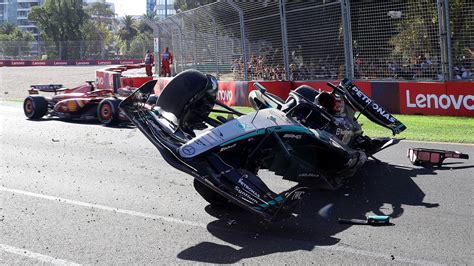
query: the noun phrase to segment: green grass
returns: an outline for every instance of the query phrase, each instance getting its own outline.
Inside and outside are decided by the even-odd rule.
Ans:
[[[408,115],[395,115],[396,118],[401,121],[407,126],[407,130],[396,136],[399,138],[404,138],[412,140],[447,142],[464,143],[474,143],[474,118],[462,117],[432,116]],[[363,129],[365,134],[372,137],[376,137],[391,136],[391,131],[373,123],[363,116],[360,116],[359,123],[363,123]],[[232,107],[243,113],[248,113],[253,111],[253,109],[249,107]],[[1,104],[12,105],[16,106],[21,105],[22,101],[0,101]],[[210,115],[214,117],[218,114],[214,113]],[[221,115],[226,117],[227,115]]]
[[[399,137],[413,140],[434,141],[446,142],[469,143],[474,143],[474,118],[460,117],[434,116],[406,115],[396,115],[394,116],[408,127],[405,131],[398,135]],[[390,136],[390,131],[378,125],[371,122],[361,115],[360,122],[364,124],[363,128],[365,133],[370,136]]]
[[[407,129],[396,137],[403,138],[413,140],[446,142],[467,143],[474,143],[474,118],[462,117],[432,116],[408,115],[395,115],[395,117],[406,125]],[[363,116],[360,116],[359,121],[363,126],[364,134],[373,137],[391,136],[391,131],[372,122]],[[253,111],[253,109],[249,107],[233,107],[242,113],[248,113]]]

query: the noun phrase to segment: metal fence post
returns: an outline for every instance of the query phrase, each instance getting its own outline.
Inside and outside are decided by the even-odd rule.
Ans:
[[[183,64],[184,59],[183,58],[184,51],[183,50],[183,35],[181,27],[174,19],[174,17],[170,17],[169,19],[177,26],[179,34],[180,34],[180,55],[181,59],[180,61],[181,71],[184,71]]]
[[[183,13],[183,16],[187,17],[191,20],[193,33],[193,66],[196,70],[197,66],[197,44],[196,31],[195,22],[192,16],[190,16],[188,17],[186,13]]]
[[[83,57],[83,41],[79,41],[79,59],[81,59],[82,61]]]
[[[41,59],[42,55],[41,44],[40,38],[38,35],[38,40],[37,45],[38,43],[38,50],[37,48],[38,54],[38,59],[41,60],[42,58]]]
[[[346,78],[353,79],[354,77],[354,62],[352,46],[352,35],[351,24],[350,5],[349,0],[341,0],[341,6],[342,22],[344,38],[345,63],[346,67]]]
[[[155,38],[158,38],[158,52],[154,51],[155,63],[155,65],[154,72],[159,74],[160,76],[161,50],[160,52],[161,46],[161,26],[159,25],[151,19],[150,18],[146,18],[144,22],[153,30],[153,43]]]
[[[445,19],[447,35],[446,37],[447,47],[447,55],[449,72],[448,73],[448,78],[453,81],[453,66],[452,53],[452,49],[451,34],[450,27],[449,8],[449,0],[445,0]]]
[[[62,60],[62,43],[60,40],[59,45],[58,49],[59,47],[59,60]]]
[[[193,25],[193,58],[193,64],[195,69],[197,69],[197,46],[196,29],[196,23],[195,23],[193,18],[191,16],[191,22]]]
[[[159,76],[160,76],[161,68],[160,69],[161,59],[161,45],[162,47],[161,40],[161,27],[156,27],[156,29],[153,29],[153,34],[154,38],[158,38],[158,48],[156,52],[155,50],[155,65],[154,69],[156,74]]]
[[[241,37],[242,52],[243,62],[243,68],[244,80],[247,81],[248,79],[248,68],[247,53],[245,39],[245,32],[244,15],[243,11],[239,6],[232,1],[234,0],[229,0],[227,1],[239,14],[240,27]]]
[[[218,42],[217,31],[217,27],[215,19],[213,15],[205,9],[202,9],[203,12],[209,16],[212,20],[213,29],[215,46],[215,53],[216,71],[216,78],[219,79],[219,57]]]
[[[287,33],[286,12],[286,8],[285,4],[286,0],[279,0],[280,12],[281,31],[282,41],[283,56],[285,72],[285,80],[290,80],[289,63],[288,41]]]
[[[438,17],[439,31],[440,41],[441,57],[442,69],[444,80],[453,80],[452,70],[453,72],[452,52],[450,31],[449,22],[449,0],[437,0]]]
[[[193,44],[194,42],[193,49],[193,60],[194,68],[197,69],[197,46],[196,29],[194,20],[192,20],[193,36]]]
[[[450,74],[451,70],[448,66],[447,45],[447,38],[446,38],[448,34],[446,27],[445,5],[445,1],[443,0],[437,0],[438,23],[439,34],[440,48],[441,71],[443,76],[443,80],[451,79]]]
[[[161,23],[159,24],[160,30],[160,34],[162,29],[164,31],[168,34],[169,34],[170,38],[168,46],[171,50],[172,51],[174,51],[173,46],[174,41],[173,40],[173,29],[172,29],[165,23]],[[173,74],[175,74],[178,72],[177,69],[177,63],[173,63]],[[160,38],[160,48],[162,43],[161,39],[161,35]],[[159,57],[161,61],[161,50],[160,52],[160,57]]]

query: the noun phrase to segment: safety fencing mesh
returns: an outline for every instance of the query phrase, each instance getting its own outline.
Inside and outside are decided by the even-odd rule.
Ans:
[[[462,80],[473,79],[474,61],[474,1],[455,1],[451,0],[449,3],[449,13],[452,60],[452,74],[451,79],[456,80]]]
[[[350,8],[352,33],[352,43],[354,58],[354,77],[366,79],[391,79],[418,80],[423,79],[436,80],[440,74],[441,59],[438,30],[438,16],[436,0],[421,1],[415,0],[407,1],[374,1],[369,3],[361,1],[353,1]]]
[[[311,1],[305,1],[297,2],[289,1],[286,4],[286,14],[288,38],[288,46],[290,69],[290,80],[305,80],[334,79],[343,77],[345,72],[344,45],[342,22],[341,5],[340,1],[322,1],[318,5]]]
[[[153,34],[159,40],[158,45],[146,40],[142,42],[133,42],[129,54],[123,54],[99,41],[63,42],[59,44],[42,42],[38,43],[16,43],[0,42],[0,59],[39,59],[46,55],[47,59],[79,59],[142,58],[145,50],[154,48],[160,56],[167,46],[175,58],[171,68],[173,74],[192,68],[216,75],[222,80],[320,80],[348,78],[366,80],[410,80],[423,81],[446,80],[473,80],[474,44],[474,0],[398,0],[388,1],[366,0],[323,0],[301,1],[280,0],[268,1],[222,0],[154,22],[159,30]]]
[[[163,42],[171,42],[178,61],[175,66],[178,72],[191,67],[217,74],[224,80],[305,80],[336,79],[344,77],[367,80],[441,80],[460,79],[471,80],[474,54],[473,39],[474,2],[467,0],[406,0],[384,1],[369,0],[253,1],[229,0],[221,1],[192,10],[158,22],[163,29],[172,28],[175,33],[164,38]],[[447,28],[451,38],[445,39]],[[448,5],[447,11],[443,11],[443,5]],[[446,28],[443,19],[449,22]]]
[[[132,43],[130,51],[127,53],[121,53],[112,45],[108,45],[99,40],[100,41],[62,41],[57,43],[50,41],[31,42],[17,41],[0,41],[0,60],[84,60],[105,59],[142,58],[144,53],[148,49],[153,49],[153,43],[148,42],[145,40],[136,40]]]

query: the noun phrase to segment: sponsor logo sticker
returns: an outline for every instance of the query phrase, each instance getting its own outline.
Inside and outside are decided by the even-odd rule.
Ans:
[[[191,155],[195,154],[195,148],[189,145],[185,146],[182,149],[183,153],[187,155]]]
[[[452,108],[459,111],[462,107],[468,110],[474,110],[474,95],[451,95],[443,94],[439,95],[433,94],[418,94],[411,99],[410,90],[406,90],[406,107],[409,108],[437,109],[442,109],[446,110]]]

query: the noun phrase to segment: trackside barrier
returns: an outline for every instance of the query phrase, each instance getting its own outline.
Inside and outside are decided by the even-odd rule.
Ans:
[[[121,65],[134,64],[138,64],[144,61],[140,59],[112,59],[110,60],[0,60],[0,66],[10,67],[31,66],[72,66],[93,65]]]
[[[386,82],[364,81],[355,81],[356,86],[365,94],[384,107],[387,111],[397,114],[409,114],[474,117],[474,82]],[[228,105],[235,106],[249,106],[248,97],[249,92],[254,90],[252,81],[219,81],[218,99]],[[127,86],[138,87],[152,78],[150,77],[121,77],[120,67],[96,71],[96,80],[99,88],[116,88]],[[262,81],[261,83],[267,90],[283,99],[287,98],[289,92],[301,85],[308,85],[317,90],[331,91],[326,84],[329,81]],[[154,93],[159,94],[172,78],[158,78]],[[338,80],[328,80],[336,85]]]
[[[362,92],[384,107],[388,111],[397,114],[413,114],[426,115],[459,116],[474,117],[474,82],[384,82],[356,81],[355,84]],[[253,90],[253,82],[237,81],[219,81],[218,101],[219,100],[229,105],[238,106],[250,106],[247,98],[249,92]],[[289,91],[294,89],[301,85],[308,85],[317,90],[330,90],[326,84],[328,81],[307,82],[301,81],[294,82],[286,81],[269,81],[260,83],[267,88],[267,90],[283,99],[287,98]],[[160,90],[155,90],[158,94],[170,79],[168,78],[159,78]],[[336,84],[339,82],[333,79],[331,82]]]

